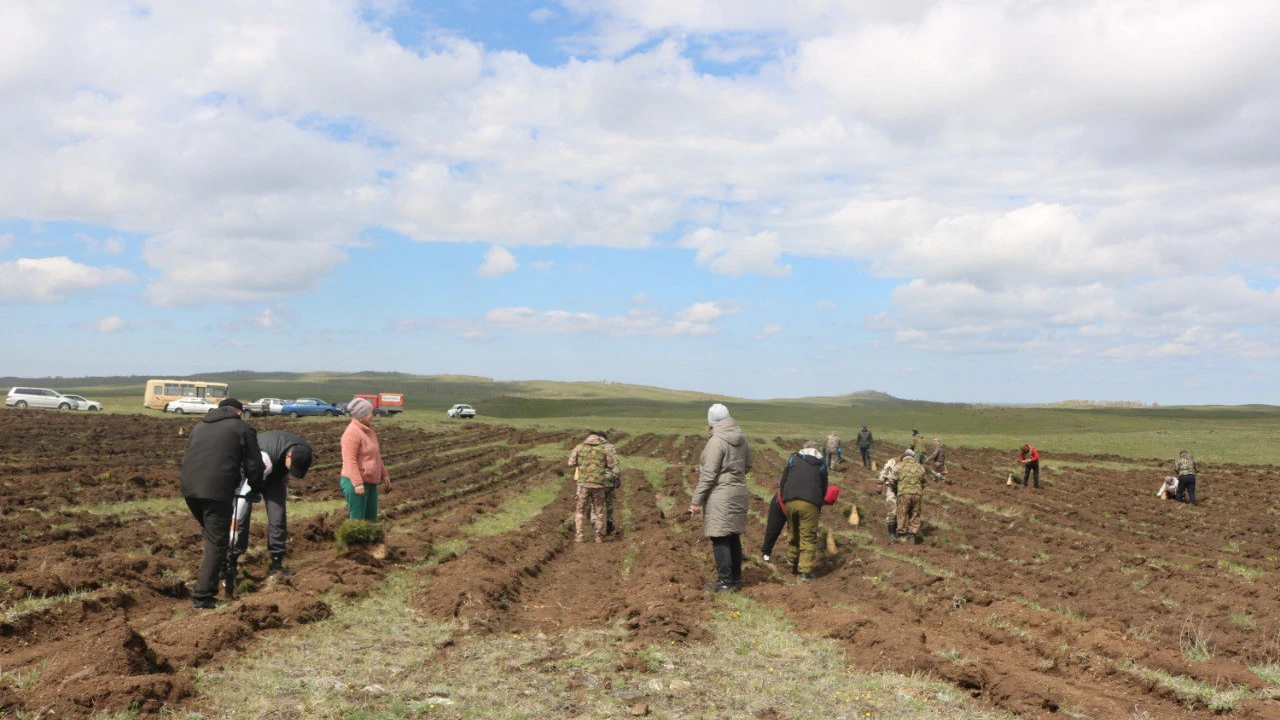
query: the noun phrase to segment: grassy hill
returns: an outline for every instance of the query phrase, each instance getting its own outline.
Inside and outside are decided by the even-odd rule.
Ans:
[[[1034,406],[977,405],[906,400],[869,390],[834,397],[752,400],[646,386],[601,382],[502,381],[458,375],[427,376],[398,373],[303,373],[236,371],[200,375],[201,379],[228,382],[234,396],[247,400],[266,396],[292,398],[310,395],[338,402],[359,393],[394,391],[406,393],[407,412],[396,421],[430,428],[445,423],[443,411],[456,402],[476,406],[482,422],[574,428],[616,428],[628,432],[703,433],[706,409],[713,402],[726,402],[737,421],[753,436],[821,439],[830,431],[838,432],[847,445],[863,422],[872,428],[882,452],[905,445],[913,427],[954,447],[988,447],[1006,449],[1012,454],[1024,441],[1037,445],[1050,458],[1054,452],[1106,454],[1167,464],[1184,446],[1203,459],[1280,465],[1280,407],[1264,405],[1230,407]],[[67,378],[0,378],[0,387],[31,385],[78,393],[103,401],[108,412],[140,412],[145,376]]]

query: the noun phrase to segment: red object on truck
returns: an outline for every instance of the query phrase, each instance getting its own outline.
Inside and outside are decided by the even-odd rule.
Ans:
[[[387,415],[402,412],[404,409],[404,393],[382,392],[377,394],[356,394],[355,397],[368,400],[373,406],[375,413]]]

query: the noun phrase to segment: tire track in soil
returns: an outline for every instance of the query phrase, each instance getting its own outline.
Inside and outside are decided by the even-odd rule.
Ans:
[[[384,425],[378,429],[384,444],[414,472],[400,477],[385,509],[391,524],[387,563],[361,553],[334,559],[332,548],[334,532],[346,513],[338,512],[293,523],[290,546],[291,583],[266,582],[251,569],[261,588],[214,612],[187,613],[185,585],[165,575],[199,563],[199,532],[185,513],[120,520],[73,512],[48,512],[65,504],[171,497],[182,508],[174,477],[187,440],[176,435],[191,420],[134,416],[48,416],[37,433],[15,413],[0,414],[0,455],[8,451],[0,477],[13,477],[18,466],[52,468],[52,475],[37,477],[41,502],[22,507],[14,498],[30,498],[29,478],[0,482],[0,515],[7,529],[17,525],[22,531],[0,535],[0,570],[9,586],[6,608],[23,596],[83,590],[88,596],[0,621],[0,646],[6,672],[32,672],[35,680],[20,692],[10,684],[0,685],[0,711],[46,712],[68,718],[135,705],[144,714],[175,706],[194,692],[186,670],[219,659],[226,651],[250,645],[262,631],[284,631],[326,617],[330,611],[320,598],[329,591],[355,598],[374,589],[398,558],[430,549],[435,518],[453,516],[522,491],[521,482],[539,461],[518,452],[566,436],[482,426],[453,433],[425,433]],[[436,462],[430,456],[460,443],[505,440],[514,456],[509,462],[473,472],[458,471],[473,459],[463,454]],[[320,457],[337,452],[337,440],[346,423],[278,420],[271,424],[308,436]],[[291,497],[306,499],[336,496],[335,483],[318,463],[306,479],[290,486]],[[80,435],[124,450],[56,461],[49,457],[96,447],[91,443],[77,445]],[[266,542],[260,517],[251,542],[251,554]],[[77,530],[53,531],[55,525],[75,522]],[[27,444],[28,455],[16,458],[11,453]],[[136,472],[141,482],[122,479]],[[29,429],[7,434],[11,426]]]

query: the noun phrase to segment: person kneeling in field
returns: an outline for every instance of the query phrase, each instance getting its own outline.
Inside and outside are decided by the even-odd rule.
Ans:
[[[1178,488],[1178,478],[1174,476],[1166,476],[1161,486],[1156,493],[1156,497],[1168,500],[1177,500],[1176,495]]]
[[[801,450],[791,456],[784,469],[779,483],[778,498],[785,510],[789,538],[788,561],[803,582],[814,579],[812,572],[818,547],[818,528],[821,508],[826,498],[829,479],[827,465],[814,442],[807,442]]]

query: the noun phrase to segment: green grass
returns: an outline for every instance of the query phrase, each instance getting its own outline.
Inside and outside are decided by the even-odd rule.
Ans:
[[[556,498],[565,483],[558,478],[530,488],[509,500],[496,512],[480,516],[462,528],[463,532],[473,537],[486,537],[518,529],[535,517]]]
[[[1225,560],[1218,560],[1218,567],[1223,568],[1231,572],[1239,575],[1247,579],[1252,580],[1264,575],[1265,571]]]
[[[1280,687],[1280,663],[1274,662],[1264,664],[1248,666],[1251,671],[1270,686],[1275,687]]]
[[[1171,674],[1143,666],[1132,660],[1123,660],[1112,664],[1119,670],[1139,678],[1154,682],[1170,690],[1183,700],[1189,710],[1197,706],[1203,706],[1214,712],[1231,712],[1238,703],[1253,696],[1249,689],[1242,686],[1215,686],[1184,676]]]
[[[37,612],[63,604],[88,599],[93,595],[95,591],[85,590],[54,595],[25,598],[0,610],[0,616],[6,622],[10,623],[25,615]]]
[[[1256,621],[1246,613],[1238,612],[1232,612],[1229,617],[1233,624],[1243,630],[1252,630],[1256,629],[1257,625]]]
[[[63,506],[57,511],[61,513],[85,513],[101,516],[114,516],[123,521],[151,517],[190,513],[181,497],[158,498],[86,505]]]

